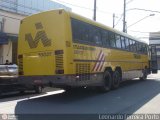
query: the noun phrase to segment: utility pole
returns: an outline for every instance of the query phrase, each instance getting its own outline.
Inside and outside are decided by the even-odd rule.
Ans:
[[[124,0],[124,8],[123,15],[124,13],[123,18],[123,32],[126,32],[126,0]]]
[[[96,0],[94,0],[94,13],[93,20],[96,21]]]
[[[115,13],[113,13],[113,29],[115,26]]]

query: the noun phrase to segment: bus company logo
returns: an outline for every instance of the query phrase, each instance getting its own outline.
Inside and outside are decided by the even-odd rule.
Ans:
[[[93,67],[92,71],[96,72],[97,71],[101,71],[103,67],[105,60],[105,55],[103,51],[101,50],[99,54],[98,55],[96,62]]]
[[[43,29],[42,23],[38,22],[40,23],[36,23],[35,25],[37,32],[35,36],[35,38],[33,38],[31,33],[29,33],[25,34],[25,39],[28,43],[28,44],[31,49],[36,48],[37,48],[39,42],[41,41],[44,47],[48,47],[51,46],[51,39],[48,38],[46,33]]]

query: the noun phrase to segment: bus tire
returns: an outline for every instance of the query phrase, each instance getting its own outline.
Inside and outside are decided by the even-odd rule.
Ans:
[[[121,76],[118,70],[117,70],[113,72],[112,81],[112,89],[117,89],[118,88],[120,84]]]
[[[112,84],[112,77],[111,72],[110,72],[106,70],[104,73],[103,78],[103,86],[101,86],[100,91],[102,92],[106,92],[110,91]]]
[[[148,73],[147,75],[147,69],[145,69],[141,72],[143,72],[143,76],[138,79],[142,80],[146,80],[147,78]]]
[[[34,91],[35,89],[35,93],[39,94],[42,93],[43,88],[41,87],[43,86],[37,85],[39,86],[35,86]]]

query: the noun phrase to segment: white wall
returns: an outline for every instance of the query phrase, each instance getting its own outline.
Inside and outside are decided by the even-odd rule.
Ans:
[[[9,43],[5,45],[3,45],[3,57],[2,55],[3,59],[3,63],[5,63],[7,59],[8,60],[10,61],[8,62],[12,62],[12,42],[10,40]]]
[[[4,25],[3,30],[4,33],[14,34],[14,35],[16,34],[17,36],[19,32],[20,22],[25,16],[23,15],[13,13],[4,11],[2,10],[0,10],[0,18],[4,19],[3,20]],[[12,40],[9,40],[8,44],[2,45],[1,44],[0,60],[0,64],[4,64],[6,60],[9,60],[9,62],[12,62]]]
[[[4,27],[3,32],[8,33],[14,34],[18,34],[19,33],[20,21],[21,20],[26,16],[18,14],[17,14],[9,12],[8,12],[1,10],[0,11],[0,17],[4,19]]]

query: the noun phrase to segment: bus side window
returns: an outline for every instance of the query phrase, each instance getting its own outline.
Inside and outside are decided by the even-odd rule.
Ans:
[[[129,39],[127,38],[125,38],[126,50],[130,50],[130,46]]]
[[[113,32],[109,32],[108,38],[109,38],[111,48],[112,47],[116,47],[115,36]]]
[[[145,48],[146,50],[145,45],[146,44],[141,43],[140,49],[141,47],[140,52],[143,54],[145,54],[145,50],[146,52]]]
[[[84,42],[82,43],[86,42],[89,42],[89,27],[90,29],[89,25],[83,22],[73,19],[71,20],[72,28],[72,36],[74,41],[78,40],[80,42]]]
[[[79,40],[79,36],[78,35],[79,31],[79,27],[76,20],[72,19],[71,21],[72,29],[72,39],[75,40]]]
[[[120,35],[115,35],[116,44],[117,48],[121,48],[121,42]]]
[[[85,31],[85,25],[81,22],[77,20],[74,20],[73,18],[72,23],[72,30],[73,34],[72,32],[73,36],[73,39],[76,40],[85,41],[84,35]]]
[[[139,50],[138,51],[139,53],[143,53],[142,48],[142,43],[139,43]]]
[[[93,26],[91,27],[90,28],[90,40],[92,44],[99,45],[99,46],[102,45],[101,34],[99,29]]]
[[[149,46],[145,45],[145,54],[148,54],[148,47]]]
[[[140,50],[141,52],[140,47],[140,43],[138,42],[136,42],[136,45],[137,53],[141,53]]]
[[[90,42],[89,35],[89,30],[90,26],[87,24],[85,24],[84,27],[85,27],[84,36],[83,36],[85,41],[88,42]]]
[[[130,51],[133,52],[134,52],[133,43],[134,42],[130,39],[129,38],[130,46]]]
[[[82,25],[78,25],[82,28],[81,29],[79,34],[80,36],[79,35],[80,39],[81,40],[84,42],[88,42],[89,40],[89,29],[87,24],[83,23],[80,24]]]
[[[122,35],[121,38],[122,49],[126,49],[126,44],[125,39]]]
[[[95,29],[94,34],[93,40],[96,45],[102,45],[102,43],[100,31],[99,29]]]
[[[144,54],[145,54],[145,46],[146,45],[142,44],[141,49],[141,53]]]
[[[104,44],[105,47],[109,47],[110,45],[108,38],[108,32],[104,30],[101,31],[103,46]]]
[[[133,40],[133,52],[137,52],[136,42]]]

